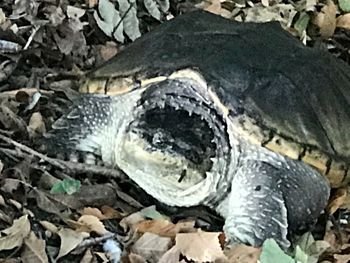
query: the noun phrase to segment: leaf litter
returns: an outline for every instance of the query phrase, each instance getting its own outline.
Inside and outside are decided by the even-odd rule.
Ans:
[[[283,27],[308,45],[319,45],[345,61],[349,61],[349,47],[350,9],[348,0],[331,1],[311,0],[292,1],[272,0],[214,0],[192,1],[147,0],[133,1],[120,0],[50,1],[27,0],[3,0],[0,4],[0,154],[1,167],[0,210],[0,258],[10,261],[37,262],[108,262],[188,262],[192,260],[199,262],[271,262],[272,257],[279,262],[345,262],[350,261],[349,216],[349,188],[343,188],[334,193],[327,208],[334,220],[327,220],[324,234],[318,234],[317,240],[303,236],[296,244],[296,250],[287,255],[271,240],[266,241],[261,249],[242,245],[224,246],[225,235],[213,229],[223,227],[208,216],[208,225],[214,228],[201,230],[197,227],[201,221],[196,215],[206,213],[201,210],[190,216],[181,209],[170,214],[158,209],[158,204],[130,182],[121,172],[98,167],[74,164],[40,155],[32,149],[41,149],[40,138],[56,119],[63,114],[77,97],[78,80],[82,73],[87,71],[118,53],[121,48],[164,21],[184,12],[199,8],[239,21],[278,21]],[[14,138],[18,144],[4,138]]]

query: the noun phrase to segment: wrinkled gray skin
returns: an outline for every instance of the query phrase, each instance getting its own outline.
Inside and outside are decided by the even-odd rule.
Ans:
[[[284,248],[291,246],[286,234],[306,230],[313,224],[326,205],[329,195],[330,188],[326,179],[320,174],[302,162],[290,159],[247,141],[237,131],[233,117],[246,114],[234,106],[242,100],[238,95],[242,91],[230,92],[222,105],[222,88],[208,85],[209,79],[197,68],[183,66],[181,69],[174,69],[175,74],[168,73],[167,78],[143,86],[128,93],[111,97],[104,95],[84,95],[68,115],[64,116],[54,124],[49,136],[49,142],[56,151],[68,153],[76,151],[89,152],[100,155],[106,165],[117,166],[125,172],[132,180],[149,194],[167,205],[188,207],[202,204],[213,208],[225,218],[224,231],[229,242],[240,242],[259,247],[266,238],[273,238]],[[186,18],[190,20],[197,14],[199,22],[204,13],[197,13]],[[204,15],[203,20],[212,19],[211,15]],[[218,25],[226,22],[218,17]],[[265,89],[260,92],[262,97],[266,96]],[[208,38],[208,31],[202,35]],[[226,37],[237,36],[228,33]],[[294,126],[287,126],[292,132]],[[261,82],[262,87],[266,87],[266,83]],[[284,104],[276,104],[276,108]],[[221,56],[219,51],[217,60]],[[272,118],[279,118],[276,114]],[[229,111],[224,107],[228,105]],[[198,32],[196,39],[200,37]],[[199,59],[205,59],[204,55]]]

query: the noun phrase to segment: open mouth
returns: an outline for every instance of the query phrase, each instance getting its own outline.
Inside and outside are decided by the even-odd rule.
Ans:
[[[215,158],[216,146],[213,131],[207,122],[199,114],[189,112],[183,109],[177,109],[168,104],[163,107],[156,107],[145,111],[141,118],[139,123],[134,131],[138,133],[140,137],[146,140],[148,144],[148,148],[150,152],[155,151],[163,153],[164,155],[175,159],[177,158],[187,160],[183,163],[183,167],[178,169],[182,170],[178,179],[179,183],[185,179],[188,169],[197,170],[199,175],[205,179],[206,172],[211,170],[212,166],[212,162],[211,158]],[[183,100],[185,98],[177,98]]]
[[[141,185],[148,181],[149,185],[158,186],[169,193],[176,192],[186,196],[193,187],[199,187],[212,173],[225,173],[229,149],[229,143],[222,118],[196,90],[181,84],[176,80],[168,80],[161,83],[164,87],[158,84],[148,88],[142,96],[135,110],[133,120],[129,125],[125,133],[122,147],[117,158],[118,165],[132,178],[136,181],[140,178]],[[147,186],[142,187],[147,191]],[[148,192],[154,190],[150,188]]]

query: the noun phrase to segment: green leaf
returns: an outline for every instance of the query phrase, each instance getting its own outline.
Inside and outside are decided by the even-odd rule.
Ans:
[[[112,3],[108,0],[100,0],[98,6],[98,12],[94,10],[94,17],[97,24],[102,31],[108,36],[113,37],[120,42],[124,42],[124,38],[123,31],[124,31],[123,24],[121,21],[121,17],[119,11],[116,10],[114,4]]]
[[[297,21],[295,22],[294,27],[300,36],[302,36],[303,33],[306,29],[308,25],[310,20],[310,16],[305,12],[301,12],[299,17]]]
[[[141,34],[139,28],[139,21],[137,15],[137,10],[136,1],[134,0],[118,0],[120,14],[123,19],[124,32],[128,35],[129,38],[133,41],[139,37],[141,36]]]
[[[145,217],[152,219],[163,219],[165,218],[162,214],[157,211],[155,206],[153,205],[154,206],[147,207],[143,209],[140,211],[141,215],[143,215]]]
[[[298,263],[300,262],[301,263],[308,263],[308,258],[309,258],[307,254],[298,246],[297,245],[295,252],[295,261],[296,259]]]
[[[304,251],[308,251],[309,248],[315,241],[311,233],[312,232],[307,232],[303,234],[297,242],[297,244],[300,248],[300,249]]]
[[[274,262],[283,263],[295,263],[296,261],[291,257],[284,253],[284,252],[278,245],[275,240],[271,239],[268,239],[263,243],[262,252],[260,256],[260,262],[263,263],[276,263]]]
[[[350,0],[339,0],[339,6],[342,11],[346,12],[350,12]]]
[[[65,193],[70,195],[75,193],[78,192],[81,186],[81,184],[79,180],[69,179],[64,179],[64,180],[54,184],[52,188],[51,189],[50,193],[54,194]]]

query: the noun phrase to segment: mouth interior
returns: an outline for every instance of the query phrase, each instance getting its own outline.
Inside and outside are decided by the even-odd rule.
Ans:
[[[169,105],[162,107],[156,107],[146,111],[140,120],[140,123],[137,128],[141,137],[147,141],[148,147],[147,147],[150,152],[154,151],[163,153],[164,157],[168,156],[171,158],[180,158],[184,160],[183,165],[183,170],[178,181],[181,181],[185,175],[188,168],[194,169],[205,178],[205,173],[212,168],[211,158],[215,157],[216,145],[214,142],[214,136],[213,131],[203,117],[195,113],[191,113],[184,109],[177,109]]]

